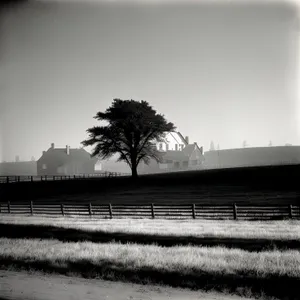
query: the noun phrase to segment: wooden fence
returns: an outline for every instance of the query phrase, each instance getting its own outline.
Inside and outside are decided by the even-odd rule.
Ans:
[[[86,203],[82,204],[62,203],[41,203],[37,202],[19,203],[8,203],[0,203],[0,214],[32,215],[73,216],[86,217],[115,218],[170,218],[215,219],[251,220],[254,219],[264,220],[289,219],[300,219],[300,206],[296,205],[236,205],[235,203],[231,205],[215,205],[189,204],[176,204],[172,205],[154,204],[141,205],[131,204],[100,204]]]
[[[53,175],[31,176],[0,176],[0,183],[7,183],[29,181],[33,182],[34,181],[47,181],[64,180],[79,179],[90,178],[109,177],[130,176],[130,174],[129,173],[109,172],[104,172],[100,173],[87,174],[69,175]]]

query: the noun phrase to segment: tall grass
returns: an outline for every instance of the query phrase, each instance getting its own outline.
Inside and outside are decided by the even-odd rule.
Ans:
[[[55,218],[30,216],[15,216],[3,215],[0,220],[0,224],[21,224],[48,225],[66,228],[79,229],[89,231],[95,231],[99,230],[110,233],[117,232],[146,234],[175,236],[215,237],[216,238],[233,238],[266,239],[289,240],[300,239],[300,220],[270,221],[253,221],[209,220],[186,220],[132,219],[125,219],[107,220],[67,218],[59,217]]]
[[[273,251],[249,252],[237,249],[229,249],[221,247],[216,247],[212,248],[204,247],[179,246],[170,248],[152,245],[124,244],[111,243],[103,244],[97,244],[89,242],[73,243],[65,243],[54,240],[22,239],[14,239],[0,238],[0,258],[5,259],[9,258],[16,259],[20,259],[27,262],[38,261],[46,261],[53,264],[65,265],[69,263],[84,260],[96,266],[100,265],[104,262],[108,262],[118,268],[123,268],[137,271],[148,268],[162,272],[178,272],[183,275],[190,274],[195,274],[203,272],[224,275],[234,275],[238,277],[249,274],[255,277],[267,277],[273,275],[293,277],[300,278],[300,251]]]

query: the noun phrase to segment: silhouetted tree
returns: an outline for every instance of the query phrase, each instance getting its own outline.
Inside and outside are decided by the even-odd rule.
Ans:
[[[97,156],[102,159],[107,159],[118,153],[119,156],[118,161],[125,161],[131,168],[133,178],[138,177],[137,168],[141,160],[148,165],[151,157],[158,162],[161,158],[161,154],[156,147],[156,142],[161,142],[164,137],[166,132],[170,132],[176,129],[173,123],[167,122],[164,115],[159,114],[145,101],[141,101],[114,99],[112,105],[104,112],[98,112],[94,118],[100,121],[104,121],[108,122],[108,126],[99,126],[88,129],[89,138],[81,143],[85,146],[94,146],[91,156]]]
[[[272,145],[272,141],[270,141],[268,146],[271,147]]]
[[[245,139],[243,142],[243,148],[247,147],[248,145]]]
[[[210,151],[216,150],[215,149],[214,142],[212,141],[211,140],[210,147]]]

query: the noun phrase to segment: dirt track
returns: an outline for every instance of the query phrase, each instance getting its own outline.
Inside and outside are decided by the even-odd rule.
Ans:
[[[208,300],[237,300],[241,299],[246,300],[249,298],[242,298],[235,296],[226,296],[222,294],[212,293],[204,293],[182,289],[177,289],[173,288],[117,282],[104,281],[102,280],[77,278],[58,275],[46,275],[39,273],[29,274],[25,272],[17,272],[0,270],[0,300],[14,299],[15,300],[58,300],[56,299],[65,300],[84,300],[104,300],[108,299],[119,300],[138,300],[136,299],[145,300],[186,299],[193,300],[197,299]]]

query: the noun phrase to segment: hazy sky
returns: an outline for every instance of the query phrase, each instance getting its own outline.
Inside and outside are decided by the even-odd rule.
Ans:
[[[244,139],[252,146],[267,146],[271,139],[274,146],[287,143],[300,144],[300,111],[297,105],[298,67],[298,32],[295,6],[284,4],[247,4],[174,4],[162,5],[160,0],[151,5],[140,2],[135,4],[118,1],[102,1],[79,3],[46,0],[29,2],[13,10],[7,10],[1,15],[0,50],[0,145],[0,160],[13,160],[16,154],[23,160],[29,160],[33,155],[37,160],[43,151],[48,149],[53,141],[58,147],[79,147],[82,140],[86,138],[86,129],[97,123],[93,118],[97,111],[104,111],[111,103],[113,98],[145,100],[177,126],[178,131],[208,150],[211,139],[222,148],[240,148]]]

